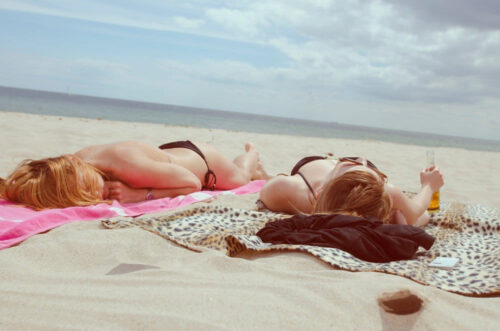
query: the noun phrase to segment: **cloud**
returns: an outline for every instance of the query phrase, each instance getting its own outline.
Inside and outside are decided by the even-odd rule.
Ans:
[[[231,31],[231,34],[242,37],[248,40],[254,39],[262,36],[261,30],[260,26],[266,26],[265,17],[260,17],[257,12],[252,11],[236,10],[227,8],[213,9],[211,8],[206,10],[205,14],[208,20],[227,31]]]
[[[5,0],[0,3],[0,9],[23,12],[96,22],[113,25],[137,28],[148,30],[163,31],[171,31],[192,33],[192,29],[205,36],[202,28],[204,21],[198,18],[189,18],[179,14],[181,5],[177,6],[159,1],[141,1],[140,4],[109,1],[86,1],[76,0],[69,2],[62,0],[49,0],[42,3],[37,1],[23,0],[17,1]]]
[[[259,68],[248,63],[244,62],[229,60],[224,60],[220,61],[207,59],[199,62],[188,63],[167,59],[161,59],[158,68],[164,71],[170,78],[172,74],[178,77],[189,77],[192,79],[225,85],[237,85],[245,87],[268,88],[274,86],[279,86],[282,90],[285,86],[292,87],[296,87],[296,84],[290,84],[290,81],[304,81],[305,74],[298,76],[299,72],[283,67]]]
[[[464,0],[442,0],[438,1],[430,0],[408,0],[404,1],[390,0],[385,0],[395,6],[401,14],[412,17],[419,23],[425,23],[424,28],[429,25],[434,28],[445,27],[463,27],[480,30],[496,30],[500,28],[500,7],[497,0],[478,0],[474,1]]]
[[[239,41],[233,44],[244,52],[245,45],[258,44],[262,47],[283,54],[284,61],[260,66],[251,60],[233,59],[231,52],[226,52],[223,58],[204,53],[202,60],[167,58],[158,60],[157,64],[165,81],[172,77],[198,86],[198,95],[218,95],[210,99],[214,106],[234,110],[235,98],[228,98],[226,103],[222,102],[220,94],[211,86],[230,91],[247,102],[244,110],[258,107],[256,99],[275,101],[280,115],[288,116],[300,114],[301,107],[310,109],[320,119],[332,108],[351,107],[357,116],[372,104],[392,115],[402,107],[418,113],[418,109],[428,108],[430,112],[442,109],[462,109],[471,113],[480,108],[490,119],[489,123],[498,123],[498,109],[500,105],[500,62],[497,58],[500,53],[500,9],[495,0],[405,0],[340,0],[220,1],[195,1],[171,2],[147,0],[137,4],[127,1],[76,1],[48,0],[43,2],[22,0],[17,1],[3,0],[0,5],[4,9],[65,17],[156,31],[174,31],[228,41]],[[111,76],[124,77],[134,68],[85,61],[72,64],[107,80],[104,71],[109,70]],[[335,114],[336,118],[348,119],[345,114]],[[152,74],[158,84],[162,84],[161,78]],[[374,112],[366,118],[377,118]]]
[[[111,88],[119,89],[129,85],[132,86],[135,79],[131,73],[128,65],[91,58],[80,58],[68,60],[62,59],[56,59],[39,55],[30,55],[3,51],[0,55],[0,61],[3,63],[10,63],[10,66],[2,66],[0,69],[1,85],[10,86],[17,86],[38,89],[65,92],[68,87],[73,91],[79,91],[78,93],[94,95],[107,96],[101,92]]]
[[[191,19],[184,17],[180,16],[176,16],[172,18],[172,19],[179,28],[184,29],[194,29],[199,28],[204,24],[204,20],[198,19]]]
[[[102,81],[121,81],[128,78],[130,79],[129,70],[130,70],[129,66],[123,64],[96,59],[82,58],[77,58],[67,64],[69,72],[74,75],[84,75],[86,79]]]

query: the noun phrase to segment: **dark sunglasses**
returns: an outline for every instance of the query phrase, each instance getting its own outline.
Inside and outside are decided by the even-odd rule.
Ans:
[[[374,163],[369,160],[366,160],[366,164],[364,163],[362,158],[358,157],[341,157],[340,159],[339,157],[339,162],[348,162],[353,163],[357,165],[366,166],[372,169],[384,179],[388,177],[383,173],[376,167]]]

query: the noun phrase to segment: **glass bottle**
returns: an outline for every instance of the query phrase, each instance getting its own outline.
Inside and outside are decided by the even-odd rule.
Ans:
[[[434,192],[432,196],[431,201],[428,207],[428,211],[435,211],[439,210],[440,206],[440,194],[439,190],[435,192]],[[426,152],[427,158],[427,166],[428,168],[434,166],[435,166],[435,164],[434,151],[430,150]]]

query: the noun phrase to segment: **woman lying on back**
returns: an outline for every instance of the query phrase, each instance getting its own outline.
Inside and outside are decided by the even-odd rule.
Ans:
[[[188,194],[202,189],[221,190],[231,189],[246,184],[253,179],[265,179],[267,176],[260,163],[257,149],[250,143],[245,145],[246,151],[232,162],[210,145],[185,141],[179,141],[156,147],[145,143],[133,141],[121,142],[87,147],[73,154],[39,160],[25,160],[4,180],[0,180],[0,192],[2,197],[13,202],[18,202],[37,210],[48,208],[59,208],[90,205],[116,199],[122,203],[127,203]]]
[[[433,192],[439,190],[444,183],[443,177],[438,168],[427,168],[420,172],[421,189],[419,193],[412,198],[408,198],[401,190],[387,182],[387,177],[371,161],[358,157],[351,157],[341,158],[337,161],[318,156],[301,159],[293,169],[290,176],[277,176],[268,181],[260,193],[260,199],[267,209],[293,214],[302,213],[349,213],[360,216],[371,216],[390,223],[417,225],[424,225],[429,221],[429,216],[426,211],[431,199]]]

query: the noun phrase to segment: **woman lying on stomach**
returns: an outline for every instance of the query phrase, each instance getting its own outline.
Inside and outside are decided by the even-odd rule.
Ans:
[[[48,208],[61,208],[73,206],[85,206],[112,200],[117,200],[122,203],[127,203],[188,194],[202,189],[221,190],[231,189],[245,184],[255,179],[263,179],[268,178],[260,163],[257,149],[250,142],[245,145],[245,152],[232,161],[227,158],[210,145],[188,141],[180,141],[169,143],[156,147],[145,143],[133,141],[120,142],[86,147],[76,153],[38,160],[25,160],[4,180],[0,181],[0,192],[3,198],[23,204],[37,210]]]
[[[417,195],[410,199],[401,190],[387,182],[387,177],[371,161],[358,157],[349,157],[341,158],[337,161],[318,156],[304,158],[298,162],[291,172],[291,176],[277,176],[268,181],[261,191],[260,200],[270,210],[293,214],[302,213],[347,213],[366,217],[371,216],[388,223],[419,225],[425,225],[429,220],[429,216],[426,212],[433,193],[440,189],[444,183],[443,177],[438,168],[427,168],[420,172],[421,190]]]

